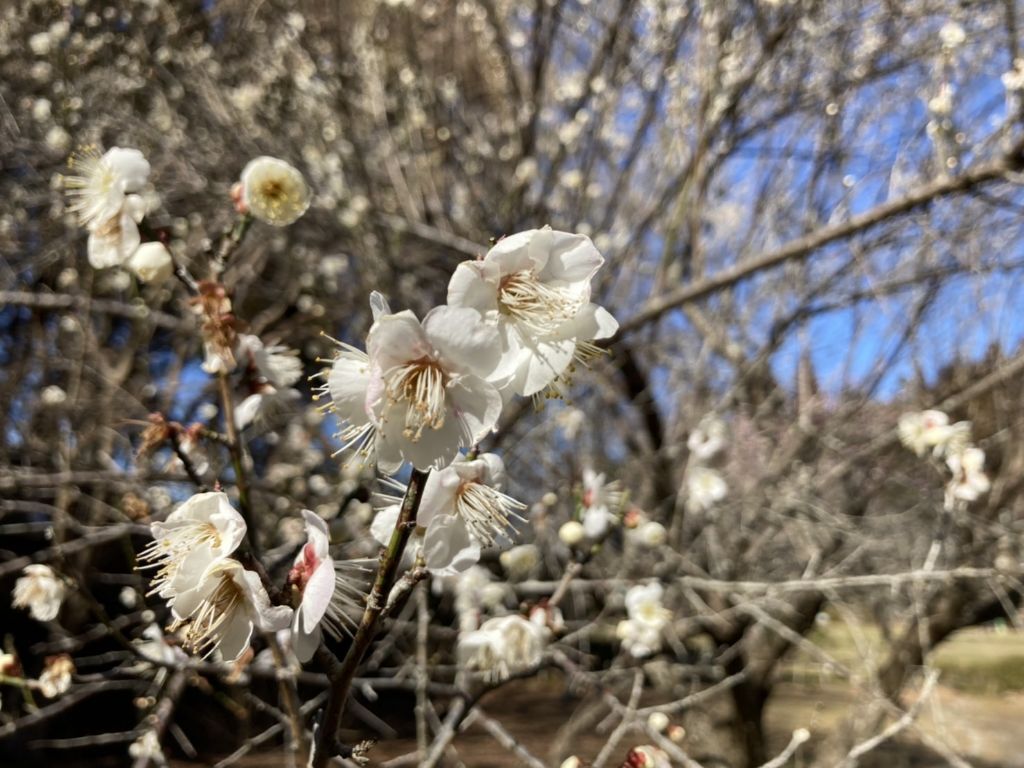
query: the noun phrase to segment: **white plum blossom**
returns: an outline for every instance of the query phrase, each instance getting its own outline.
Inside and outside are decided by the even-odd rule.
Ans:
[[[152,581],[151,592],[173,601],[176,596],[195,587],[209,565],[232,554],[246,536],[246,525],[244,519],[231,505],[226,494],[218,491],[195,494],[175,510],[162,522],[154,522],[151,527],[154,539],[138,557],[142,568],[156,568],[157,572]]]
[[[639,525],[633,532],[633,539],[646,548],[655,548],[664,545],[667,540],[667,532],[664,526],[657,521],[647,520]]]
[[[582,524],[587,537],[593,540],[602,539],[611,527],[619,521],[618,509],[622,502],[623,495],[616,481],[606,482],[604,473],[597,473],[588,468],[583,471],[583,491],[581,500],[582,512]]]
[[[497,682],[536,666],[541,661],[544,649],[550,638],[550,632],[543,623],[531,621],[517,614],[488,619],[476,630],[460,633],[457,646],[457,658],[460,668],[480,672],[488,682]]]
[[[469,631],[479,628],[481,611],[501,608],[504,604],[508,590],[506,585],[495,582],[489,570],[478,565],[472,565],[464,571],[447,579],[453,582],[454,606],[458,619],[460,631]]]
[[[259,337],[251,334],[239,334],[235,356],[239,363],[248,363],[257,375],[273,387],[279,389],[290,387],[301,379],[303,372],[303,366],[297,351],[283,345],[265,345]]]
[[[591,281],[604,260],[588,237],[545,228],[518,233],[502,239],[480,261],[465,261],[456,268],[448,286],[448,302],[450,306],[474,308],[495,325],[500,335],[501,363],[489,376],[506,394],[536,395],[551,387],[569,370],[574,359],[586,363],[601,351],[591,342],[612,336],[618,328],[617,322],[606,310],[591,302]]]
[[[531,573],[540,561],[540,552],[534,544],[525,544],[515,546],[501,553],[499,557],[499,561],[510,581],[521,581],[529,577]]]
[[[127,268],[133,272],[141,282],[158,284],[170,278],[174,273],[174,264],[170,252],[161,242],[154,241],[139,245],[127,262]]]
[[[724,478],[716,470],[703,466],[695,465],[687,469],[686,478],[688,496],[686,502],[687,508],[693,511],[707,511],[720,501],[725,498],[728,493],[728,486]]]
[[[436,575],[451,575],[465,570],[479,561],[481,548],[509,540],[513,519],[523,520],[518,512],[525,509],[525,505],[503,493],[500,488],[505,478],[504,464],[496,454],[483,454],[476,459],[458,458],[445,468],[431,473],[425,483],[417,518],[417,526],[424,531],[420,549],[426,568]],[[394,504],[378,512],[370,531],[380,543],[387,544],[398,518],[400,505]]]
[[[47,659],[45,668],[38,680],[38,689],[48,698],[54,698],[66,692],[70,687],[75,669],[71,656],[64,654],[60,655]]]
[[[69,168],[77,174],[65,178],[65,186],[72,200],[70,210],[77,214],[81,225],[92,231],[120,215],[134,193],[140,192],[148,180],[150,165],[139,150],[113,147],[101,156],[96,148],[87,148],[69,159]]]
[[[87,244],[87,252],[89,263],[93,268],[98,269],[125,265],[141,244],[141,238],[138,227],[146,212],[146,204],[139,195],[130,195],[126,200],[123,208],[118,214],[91,229]]]
[[[622,642],[624,648],[636,657],[647,656],[658,651],[662,645],[662,633],[671,618],[671,613],[662,605],[663,589],[660,584],[653,582],[648,584],[634,586],[626,593],[625,604],[628,618],[620,622],[617,628],[617,635]]]
[[[241,174],[241,199],[246,211],[259,220],[277,227],[287,226],[302,216],[308,208],[311,200],[311,193],[301,173],[287,162],[274,157],[260,156],[250,161]]]
[[[484,378],[494,369],[500,354],[497,331],[483,322],[476,310],[443,306],[435,308],[420,322],[411,311],[380,315],[367,334],[367,354],[343,344],[327,376],[325,391],[331,396],[331,407],[347,425],[340,435],[346,446],[354,446],[367,455],[375,454],[382,472],[392,474],[407,460],[420,470],[440,469],[453,462],[460,449],[473,447],[496,426],[503,402],[495,387]]]
[[[88,148],[70,158],[69,167],[76,173],[65,178],[65,186],[71,199],[70,210],[76,213],[81,224],[89,231],[88,254],[90,265],[97,269],[124,265],[140,245],[141,241],[137,225],[145,215],[147,207],[145,200],[139,193],[147,182],[150,166],[139,150],[114,147],[101,156],[96,148]]]
[[[295,614],[292,629],[292,647],[300,662],[307,662],[313,655],[320,643],[323,627],[332,635],[338,636],[355,624],[349,614],[359,609],[360,590],[345,575],[342,563],[335,563],[329,552],[330,542],[327,524],[313,512],[305,509],[302,513],[305,523],[307,542],[297,556],[288,580],[301,594],[301,600]]]
[[[659,711],[655,711],[650,714],[647,721],[647,726],[656,732],[662,732],[666,730],[670,724],[670,719],[666,713]]]
[[[187,656],[181,648],[168,642],[162,630],[158,624],[152,623],[143,630],[141,638],[135,641],[135,645],[139,654],[155,663],[166,665],[177,664],[187,660]]]
[[[326,523],[310,510],[303,510],[307,536],[307,542],[297,556],[288,580],[301,594],[301,601],[295,612],[292,633],[293,649],[300,662],[304,662],[310,659],[318,646],[322,635],[321,623],[328,611],[335,588],[335,576],[334,563],[329,551],[329,533]]]
[[[970,422],[964,421],[950,424],[948,415],[939,410],[927,410],[920,412],[904,413],[898,421],[898,434],[901,442],[918,456],[924,456],[930,449],[936,457],[957,452],[966,446],[970,438]]]
[[[983,450],[972,446],[947,456],[946,462],[953,476],[949,484],[947,492],[951,498],[969,502],[975,501],[990,489],[991,483],[984,470],[985,454]]]
[[[286,606],[273,606],[258,575],[246,569],[236,559],[222,558],[212,562],[202,574],[193,588],[176,595],[171,608],[177,619],[168,629],[173,632],[180,632],[183,646],[191,652],[205,657],[218,648],[225,660],[236,661],[248,646],[254,626],[264,631],[277,631],[288,627],[292,620],[293,610]]]
[[[248,396],[235,407],[234,414],[236,427],[241,431],[251,424],[262,425],[268,427],[278,424],[284,420],[286,416],[294,411],[296,403],[301,399],[301,393],[293,387],[279,390],[269,385],[264,385],[261,390]]]
[[[42,564],[33,564],[25,567],[20,578],[16,581],[13,593],[13,606],[17,608],[27,608],[33,619],[43,622],[52,620],[56,618],[65,595],[66,589],[64,582],[58,577],[50,567]]]
[[[708,414],[702,418],[697,427],[692,430],[687,441],[687,446],[693,457],[700,462],[706,462],[715,458],[727,446],[728,432],[726,424],[714,414]]]

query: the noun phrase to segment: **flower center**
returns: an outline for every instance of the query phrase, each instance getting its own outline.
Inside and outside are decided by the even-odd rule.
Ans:
[[[183,559],[198,547],[206,543],[213,549],[219,549],[222,544],[221,534],[215,525],[209,522],[199,522],[173,529],[165,536],[150,543],[139,555],[140,569],[157,568],[157,572],[152,581],[152,588],[148,594],[154,594],[160,591],[177,573]]]
[[[456,495],[455,506],[456,512],[463,520],[473,536],[483,545],[492,546],[498,537],[506,535],[512,527],[511,518],[521,521],[525,520],[515,511],[525,509],[524,504],[489,486],[469,480],[461,485]]]
[[[442,428],[445,422],[447,399],[446,393],[447,375],[437,362],[428,358],[421,358],[396,368],[387,376],[386,391],[389,404],[397,404],[403,402],[407,404],[403,435],[414,442],[419,440],[425,427],[435,430]]]
[[[308,543],[304,546],[302,560],[294,565],[289,574],[289,581],[297,587],[300,592],[304,592],[307,584],[320,562],[316,555],[312,544]]]
[[[547,335],[556,331],[561,325],[575,317],[582,307],[583,303],[578,296],[566,288],[554,287],[540,281],[533,271],[525,270],[508,275],[501,280],[498,294],[499,312],[521,323],[534,333],[541,335]]]
[[[215,649],[220,640],[220,629],[239,608],[244,605],[244,596],[240,587],[228,572],[221,572],[210,578],[218,578],[218,584],[190,615],[174,622],[168,629],[172,632],[184,629],[182,644],[186,649],[195,654],[207,655]]]

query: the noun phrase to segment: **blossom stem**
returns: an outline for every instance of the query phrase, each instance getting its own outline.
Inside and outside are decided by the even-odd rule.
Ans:
[[[288,748],[299,754],[301,760],[305,760],[305,730],[302,723],[301,704],[299,700],[296,680],[294,675],[279,675],[279,693],[288,720],[289,738]],[[265,632],[265,638],[271,651],[276,669],[285,672],[289,671],[289,665],[286,659],[282,648],[274,634]]]
[[[258,558],[260,554],[258,535],[255,527],[247,479],[244,469],[243,454],[244,449],[235,425],[234,405],[227,374],[222,372],[218,374],[218,387],[224,416],[227,445],[235,475],[235,482],[238,490],[240,511],[246,524],[246,537],[254,555]]]
[[[316,735],[316,744],[309,764],[311,768],[323,768],[338,751],[337,734],[352,683],[358,667],[376,635],[377,627],[386,603],[386,596],[394,581],[399,564],[415,524],[424,486],[429,472],[414,469],[401,505],[398,519],[388,544],[381,555],[381,562],[361,620],[348,652],[340,665],[330,671],[331,692]]]
[[[225,231],[211,268],[213,273],[213,279],[217,281],[226,267],[228,259],[244,238],[253,220],[252,216],[248,214],[242,214],[236,219],[231,228]]]

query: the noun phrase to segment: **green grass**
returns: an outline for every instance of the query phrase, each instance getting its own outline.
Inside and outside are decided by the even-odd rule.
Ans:
[[[943,643],[930,655],[929,662],[940,671],[942,684],[967,692],[990,694],[1024,690],[1024,633],[1004,628],[996,630],[986,627],[961,631]],[[868,623],[859,625],[856,630],[861,647],[855,641],[855,632],[842,621],[833,619],[831,623],[810,633],[807,639],[854,674],[863,673],[866,664],[879,665],[885,660],[886,645],[878,628]],[[823,662],[801,649],[784,668],[785,679],[795,682],[811,684],[840,677],[826,669]]]

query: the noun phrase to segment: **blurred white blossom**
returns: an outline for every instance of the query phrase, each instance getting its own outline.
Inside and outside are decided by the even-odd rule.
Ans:
[[[262,156],[249,161],[241,175],[242,199],[246,211],[259,220],[274,226],[287,226],[302,216],[308,208],[311,200],[311,193],[301,173],[287,162],[274,157]]]
[[[32,618],[38,621],[51,621],[57,617],[66,591],[64,583],[48,565],[34,564],[25,567],[22,571],[23,575],[16,581],[13,593],[13,606],[17,608],[27,608]]]
[[[662,644],[662,632],[671,618],[671,613],[662,605],[663,589],[660,584],[653,582],[648,584],[634,586],[626,593],[625,604],[628,618],[620,622],[617,628],[617,635],[622,642],[624,648],[635,657],[647,656],[658,651]]]
[[[956,452],[965,446],[970,438],[970,422],[963,421],[950,424],[948,415],[938,410],[928,410],[921,412],[904,413],[900,418],[898,424],[898,434],[902,443],[919,456],[923,456],[930,448],[936,457]]]
[[[688,494],[686,503],[688,508],[697,511],[707,511],[720,501],[725,498],[728,492],[728,486],[724,478],[716,470],[702,466],[696,465],[688,468],[686,475],[687,490]]]
[[[460,633],[457,646],[457,655],[459,666],[464,669],[478,671],[490,682],[498,682],[539,664],[550,635],[549,630],[541,624],[516,615],[488,619],[476,630]]]
[[[972,446],[949,454],[946,458],[947,465],[952,473],[952,478],[948,487],[948,493],[954,499],[970,502],[975,501],[990,489],[991,483],[984,469],[985,459],[985,454],[982,449]]]
[[[127,266],[142,282],[159,284],[174,275],[174,264],[170,252],[161,242],[155,241],[141,244],[130,257],[127,262]]]
[[[70,687],[75,669],[73,662],[70,656],[66,653],[47,659],[45,668],[38,681],[39,690],[48,698],[55,698],[66,692]]]

